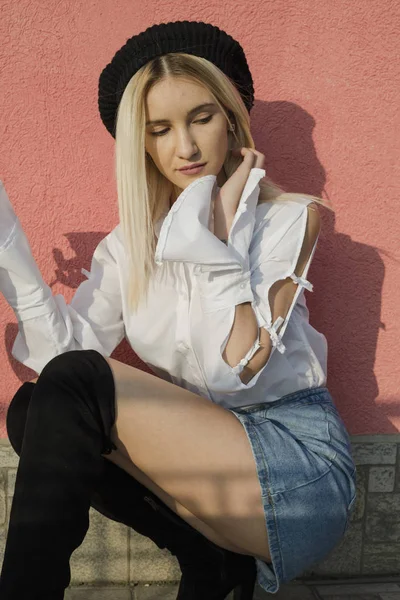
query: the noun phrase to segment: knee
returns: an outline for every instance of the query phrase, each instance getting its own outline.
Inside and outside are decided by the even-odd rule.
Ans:
[[[71,350],[59,354],[55,356],[47,362],[41,372],[35,387],[35,393],[30,404],[30,411],[32,414],[38,411],[49,419],[53,416],[56,418],[60,417],[63,405],[72,408],[72,405],[79,404],[82,394],[86,395],[90,394],[91,390],[90,371],[87,367],[88,358],[90,355],[91,350]]]
[[[45,423],[50,428],[61,421],[79,413],[95,421],[106,433],[108,441],[109,432],[115,421],[115,388],[112,370],[104,357],[98,352],[93,349],[68,351],[55,356],[49,361],[42,370],[35,386],[35,393],[32,398],[28,419],[31,415]]]
[[[72,386],[74,382],[81,383],[85,381],[87,382],[96,378],[96,372],[100,369],[99,365],[103,366],[105,360],[99,352],[90,349],[84,350],[73,350],[67,351],[55,356],[46,364],[41,373],[38,382],[38,386],[42,380],[51,380],[58,383],[67,382]]]
[[[67,351],[52,358],[44,367],[36,384],[37,389],[33,399],[32,409],[41,411],[56,418],[60,417],[61,405],[67,410],[73,409],[73,406],[84,406],[93,414],[100,414],[101,418],[107,422],[111,419],[113,425],[115,418],[115,389],[113,373],[106,359],[96,350],[89,349]]]
[[[26,382],[20,386],[12,399],[6,414],[6,428],[8,437],[11,445],[16,453],[20,456],[22,445],[28,409],[32,394],[35,387],[35,384],[31,382]]]
[[[41,373],[37,383],[40,389],[53,385],[66,387],[68,390],[80,393],[83,389],[88,393],[98,397],[107,396],[115,397],[115,390],[113,372],[108,362],[102,354],[95,350],[91,349],[84,350],[73,350],[62,353],[54,357],[46,364]]]
[[[65,376],[71,379],[71,375],[78,375],[85,372],[85,364],[93,350],[71,350],[69,351],[63,352],[55,356],[50,360],[47,363],[42,370],[38,381],[38,385],[42,379],[54,378],[58,381],[62,380]]]

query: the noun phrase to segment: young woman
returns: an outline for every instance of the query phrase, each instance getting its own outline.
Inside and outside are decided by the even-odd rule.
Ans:
[[[252,79],[241,45],[220,29],[207,23],[182,21],[154,26],[128,40],[99,76],[99,108],[102,121],[115,139],[117,185],[120,223],[96,246],[88,279],[81,283],[69,305],[60,294],[53,297],[37,268],[25,235],[2,185],[0,189],[0,289],[18,318],[19,329],[12,355],[40,375],[19,387],[7,413],[7,428],[11,443],[20,457],[0,584],[1,600],[61,599],[70,581],[69,558],[87,534],[89,506],[147,536],[176,555],[182,570],[178,599],[221,600],[234,588],[239,599],[250,600],[256,580],[270,594],[332,551],[344,534],[355,499],[355,471],[348,434],[326,385],[327,339],[309,324],[304,289],[313,291],[307,275],[320,231],[318,197],[286,193],[265,176],[264,156],[255,149],[248,118],[254,99]],[[109,357],[125,335],[138,356],[154,370],[154,376]]]

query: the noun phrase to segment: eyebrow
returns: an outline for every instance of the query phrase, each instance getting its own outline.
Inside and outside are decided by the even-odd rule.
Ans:
[[[191,116],[195,114],[196,113],[209,108],[216,108],[216,104],[214,103],[204,103],[195,107],[188,111],[187,116]],[[146,121],[146,126],[151,125],[169,123],[171,122],[167,119],[158,119],[156,120]]]

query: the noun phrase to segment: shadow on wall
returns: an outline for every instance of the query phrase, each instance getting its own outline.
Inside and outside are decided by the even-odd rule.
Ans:
[[[310,312],[310,323],[327,337],[329,350],[328,359],[329,376],[327,384],[339,410],[353,406],[359,410],[361,398],[363,410],[368,417],[368,422],[375,421],[377,430],[399,433],[375,402],[379,392],[374,372],[375,357],[379,328],[385,329],[385,324],[380,321],[382,288],[384,277],[384,264],[377,249],[366,244],[352,241],[349,235],[335,232],[335,214],[321,208],[322,227],[318,246],[308,277],[314,284],[314,294],[305,294]],[[269,177],[288,191],[324,196],[326,173],[317,156],[313,141],[313,132],[315,121],[312,116],[296,104],[283,101],[269,103],[256,101],[251,116],[257,115],[257,131],[253,131],[256,148],[265,153],[265,170]],[[53,252],[56,265],[55,280],[49,283],[51,288],[57,282],[75,290],[85,278],[80,268],[90,269],[91,258],[98,243],[107,233],[91,232],[65,234],[75,255],[74,259],[65,259],[61,251],[55,247]],[[11,354],[11,349],[18,330],[17,325],[13,323],[6,326],[5,341],[11,366],[21,382],[35,378],[36,374],[13,358]],[[112,354],[113,358],[153,373],[135,354],[127,342],[123,340]],[[387,403],[387,408],[393,415],[394,403]],[[397,410],[400,414],[400,406],[397,402]]]

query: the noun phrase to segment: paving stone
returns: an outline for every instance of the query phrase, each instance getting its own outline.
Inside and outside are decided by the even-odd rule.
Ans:
[[[358,599],[360,595],[367,594],[378,595],[378,597],[384,593],[400,593],[400,586],[395,583],[366,583],[362,584],[334,584],[318,585],[314,587],[323,600],[331,600],[332,596],[336,596],[340,597],[345,596],[351,596]]]
[[[395,473],[395,467],[376,467],[372,466],[370,469],[369,477],[368,492],[390,492],[394,491]]]
[[[400,442],[398,445],[397,470],[397,472],[395,486],[395,491],[399,491],[400,493]]]
[[[74,552],[71,557],[71,586],[89,583],[95,585],[111,583],[116,584],[128,584],[128,529],[125,525],[112,521],[91,508],[90,513],[90,526],[83,543]]]
[[[387,514],[392,514],[399,511],[400,503],[400,493],[383,493],[379,494],[374,494],[368,495],[367,504],[367,510],[368,514],[372,513]]]
[[[130,532],[130,583],[153,582],[175,582],[181,580],[181,571],[177,559],[166,549],[160,549],[151,539],[141,535],[132,529]]]
[[[363,556],[362,574],[369,576],[374,574],[381,575],[387,574],[394,576],[398,576],[400,569],[400,543],[392,543],[388,545],[387,543],[377,543],[375,542],[370,544],[364,543]]]
[[[272,598],[275,600],[316,600],[316,597],[312,589],[303,584],[297,583],[290,583],[286,584],[282,584],[276,594],[270,594],[264,591],[260,586],[256,586],[253,600],[269,600]],[[228,600],[233,600],[233,594],[228,596]]]
[[[340,595],[342,594],[338,595],[335,595],[323,597],[321,597],[325,600],[325,598],[331,600],[381,600],[381,597],[379,595],[375,594],[345,595]]]
[[[134,600],[175,600],[177,595],[178,589],[178,584],[170,584],[160,585],[152,584],[147,586],[143,585],[135,586],[134,591]]]
[[[367,542],[384,542],[389,543],[396,542],[400,542],[400,522],[399,515],[395,515],[395,519],[388,516],[377,516],[369,515],[367,518],[365,528],[366,537],[365,538]]]
[[[3,440],[0,440],[0,468],[5,468],[16,467],[18,466],[19,458],[15,452],[7,439]]]
[[[6,473],[4,469],[0,469],[0,525],[4,525],[6,520],[7,513],[6,500]]]
[[[380,594],[380,600],[400,600],[400,592],[396,592],[398,593],[386,593]]]
[[[383,542],[392,543],[400,542],[400,494],[396,493],[382,493],[378,494],[369,494],[367,501],[367,515],[365,527],[366,539],[367,542]]]
[[[353,523],[363,518],[365,510],[366,497],[367,493],[367,488],[368,474],[369,470],[368,467],[362,466],[358,466],[356,475],[357,495],[355,504],[354,509],[352,513],[350,518],[350,522]]]
[[[123,588],[111,587],[82,587],[76,588],[72,587],[66,589],[65,596],[65,600],[132,600],[131,591],[128,586]]]
[[[0,527],[0,569],[1,571],[1,566],[3,562],[5,548],[6,542],[6,528],[4,527]]]
[[[15,483],[16,479],[17,469],[13,468],[9,468],[8,470],[7,468],[7,496],[11,498],[14,494],[15,488]]]
[[[146,587],[140,584],[134,588],[135,590],[135,600],[175,600],[177,594],[178,586],[169,584],[161,585],[152,584]],[[311,590],[304,585],[298,584],[286,584],[281,586],[280,590],[273,596],[275,600],[315,600],[315,596]],[[254,600],[265,600],[270,598],[272,594],[268,594],[258,586],[256,586]],[[226,600],[233,600],[233,592],[227,596]]]
[[[322,561],[313,565],[302,573],[301,578],[312,578],[316,575],[331,575],[334,577],[338,575],[354,575],[360,573],[361,567],[362,537],[363,537],[362,522],[351,524],[344,536],[328,556]]]
[[[397,443],[376,443],[372,442],[370,443],[352,443],[352,453],[353,459],[356,465],[393,464],[396,464]]]

